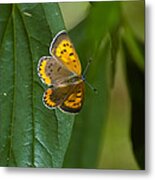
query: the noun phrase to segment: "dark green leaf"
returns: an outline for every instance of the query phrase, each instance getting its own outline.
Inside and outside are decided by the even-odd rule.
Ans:
[[[1,13],[0,26],[1,24],[0,29],[0,45],[3,38],[4,33],[9,19],[9,17],[11,13],[11,5],[0,4],[0,9],[2,9],[4,10],[0,12]]]
[[[144,83],[145,85],[144,70],[145,47],[144,42],[145,44],[144,37],[144,12],[145,14],[144,7],[144,1],[135,1],[137,2],[132,2],[122,3],[122,7],[125,21],[124,25],[123,42],[124,52],[126,60],[127,78],[129,90],[129,92],[131,100],[131,136],[134,154],[141,169],[145,169],[145,104],[144,106],[145,100],[145,88]]]
[[[131,136],[133,148],[134,153],[138,163],[141,169],[145,169],[145,84],[144,86],[145,80],[144,73],[137,65],[132,59],[132,54],[125,44],[124,42],[124,51],[126,60],[127,78],[129,90],[129,92],[131,100],[131,121],[132,119],[131,126]]]
[[[46,87],[42,84],[37,75],[37,66],[39,58],[44,55],[48,55],[48,49],[52,38],[52,34],[55,35],[59,30],[64,29],[64,26],[59,7],[57,3],[51,3],[49,4],[27,4],[1,5],[0,8],[1,13],[0,16],[0,25],[1,29],[0,34],[1,39],[0,52],[0,113],[0,166],[7,166],[30,167],[61,167],[70,137],[74,120],[74,116],[68,115],[58,111],[51,111],[44,107],[42,103],[42,95]]]

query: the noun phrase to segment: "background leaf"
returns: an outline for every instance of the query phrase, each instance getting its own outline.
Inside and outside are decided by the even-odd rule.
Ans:
[[[145,10],[144,12],[145,3],[144,0],[139,2],[130,2],[123,4],[123,10],[126,20],[125,26],[125,30],[123,36],[123,48],[126,62],[126,66],[127,78],[126,80],[128,85],[130,98],[131,98],[131,135],[133,150],[134,154],[141,169],[145,169],[145,81],[144,68],[145,70],[144,63],[145,52],[144,27]],[[128,11],[129,8],[132,11]]]
[[[42,95],[46,87],[41,83],[37,75],[37,66],[39,58],[44,55],[48,55],[48,49],[53,36],[59,31],[64,28],[64,26],[59,7],[57,3],[52,3],[50,4],[25,4],[3,5],[0,6],[2,13],[0,15],[1,37],[0,62],[0,84],[0,90],[1,94],[0,99],[0,165],[5,166],[32,167],[61,167],[63,162],[64,156],[70,137],[74,120],[74,116],[66,115],[58,111],[51,111],[44,107],[42,103]],[[52,14],[48,13],[52,11]]]
[[[88,112],[84,109],[75,122],[73,133],[70,144],[64,163],[64,167],[102,168],[129,169],[139,169],[139,168],[133,155],[135,152],[135,158],[138,154],[138,150],[136,153],[132,148],[132,144],[142,152],[144,148],[144,144],[134,143],[132,129],[130,130],[130,120],[134,122],[135,118],[130,119],[130,108],[131,108],[130,99],[126,79],[126,73],[125,68],[126,60],[120,51],[122,51],[122,40],[121,42],[122,34],[132,57],[129,61],[134,61],[141,70],[144,71],[144,58],[143,49],[139,48],[137,40],[133,34],[131,26],[129,24],[124,11],[137,7],[142,7],[143,1],[139,1],[138,3],[130,3],[130,7],[125,10],[123,6],[126,2],[111,2],[91,3],[92,6],[88,17],[75,28],[71,32],[70,34],[78,51],[83,67],[85,67],[89,58],[93,59],[90,69],[87,75],[87,79],[98,89],[100,96],[93,94],[92,95],[86,94],[86,101]],[[99,50],[102,40],[107,38],[107,31],[110,38],[109,40],[111,49],[109,52],[108,44],[102,47],[100,52]],[[98,110],[101,112],[100,106],[104,108],[104,115],[99,114]],[[143,14],[145,9],[141,8],[138,12]],[[144,154],[140,153],[143,157],[137,157],[140,161],[140,158],[144,160]],[[117,68],[117,77],[115,77],[115,68]],[[143,32],[144,26],[141,26],[142,36]],[[105,84],[99,87],[99,86],[104,80]],[[144,132],[141,125],[139,130]],[[112,92],[110,92],[110,87],[114,88]],[[144,141],[144,136],[142,136],[140,140]],[[89,88],[85,91],[91,93]],[[110,93],[106,95],[106,89]],[[105,60],[105,64],[100,64]],[[107,126],[107,120],[110,121]],[[143,111],[142,106],[139,108]],[[97,76],[96,72],[98,72],[99,76]],[[143,97],[140,101],[144,101]],[[133,16],[131,19],[134,21]],[[144,21],[143,17],[140,18]],[[108,65],[109,61],[112,62]],[[116,63],[116,57],[118,62]],[[142,85],[141,88],[145,88]],[[106,55],[109,53],[110,56]],[[142,169],[144,168],[140,165]]]
[[[80,24],[70,32],[70,36],[71,36],[75,45],[84,68],[90,58],[92,58],[92,62],[86,78],[95,88],[97,88],[98,93],[94,93],[86,84],[86,93],[85,104],[83,109],[81,113],[76,118],[75,124],[71,141],[65,160],[64,167],[89,168],[96,168],[97,166],[101,148],[104,140],[103,135],[106,123],[109,104],[110,93],[112,78],[112,66],[116,63],[112,63],[115,59],[115,53],[118,51],[114,51],[115,42],[112,37],[108,32],[114,32],[119,34],[117,27],[119,23],[118,19],[120,13],[119,8],[119,3],[114,4],[109,2],[110,3],[94,3],[90,11],[90,15]],[[114,12],[116,18],[112,18]],[[109,12],[107,17],[104,13]],[[96,24],[100,24],[100,29],[98,25]],[[102,18],[100,17],[103,12]],[[109,21],[110,18],[113,21]]]
[[[125,54],[127,62],[126,66],[127,70],[127,76],[128,84],[131,100],[132,109],[131,110],[131,116],[132,120],[131,127],[131,135],[133,146],[133,150],[138,163],[141,168],[141,169],[145,169],[145,98],[144,100],[145,96],[144,79],[144,75],[143,71],[141,71],[131,59],[132,58],[130,53],[124,45],[125,51],[126,49]],[[133,80],[134,78],[134,82]]]

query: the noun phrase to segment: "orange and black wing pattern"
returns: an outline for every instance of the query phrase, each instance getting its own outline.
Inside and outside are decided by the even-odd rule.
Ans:
[[[53,40],[51,44],[50,50],[50,54],[53,55],[66,66],[68,70],[69,70],[77,75],[81,75],[81,64],[79,58],[71,41],[69,37],[65,31],[60,31]]]
[[[79,82],[72,87],[71,86],[72,90],[69,93],[68,95],[60,106],[60,109],[63,111],[71,113],[77,113],[81,110],[84,100],[84,83],[83,81],[79,81]]]

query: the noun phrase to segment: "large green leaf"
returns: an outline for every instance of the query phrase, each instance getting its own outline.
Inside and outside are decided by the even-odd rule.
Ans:
[[[64,156],[70,137],[74,120],[74,116],[64,114],[59,111],[51,111],[44,107],[42,103],[42,95],[46,87],[41,83],[37,75],[37,64],[40,57],[44,55],[48,55],[48,49],[53,36],[59,31],[64,28],[64,26],[59,7],[57,3],[53,3],[49,4],[25,4],[3,5],[0,6],[0,27],[0,43],[0,106],[0,166],[37,167],[61,167],[63,162]]]

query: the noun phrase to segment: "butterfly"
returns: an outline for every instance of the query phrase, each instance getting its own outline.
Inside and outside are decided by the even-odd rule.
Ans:
[[[63,30],[58,33],[53,39],[50,46],[49,51],[49,52],[51,56],[44,56],[40,58],[37,69],[39,77],[40,77],[41,81],[47,85],[48,89],[44,92],[43,97],[43,103],[47,108],[52,109],[59,108],[61,111],[71,113],[77,113],[81,110],[84,100],[84,91],[85,87],[83,77],[81,74],[82,68],[81,69],[81,64],[79,58],[71,41],[65,30]]]

